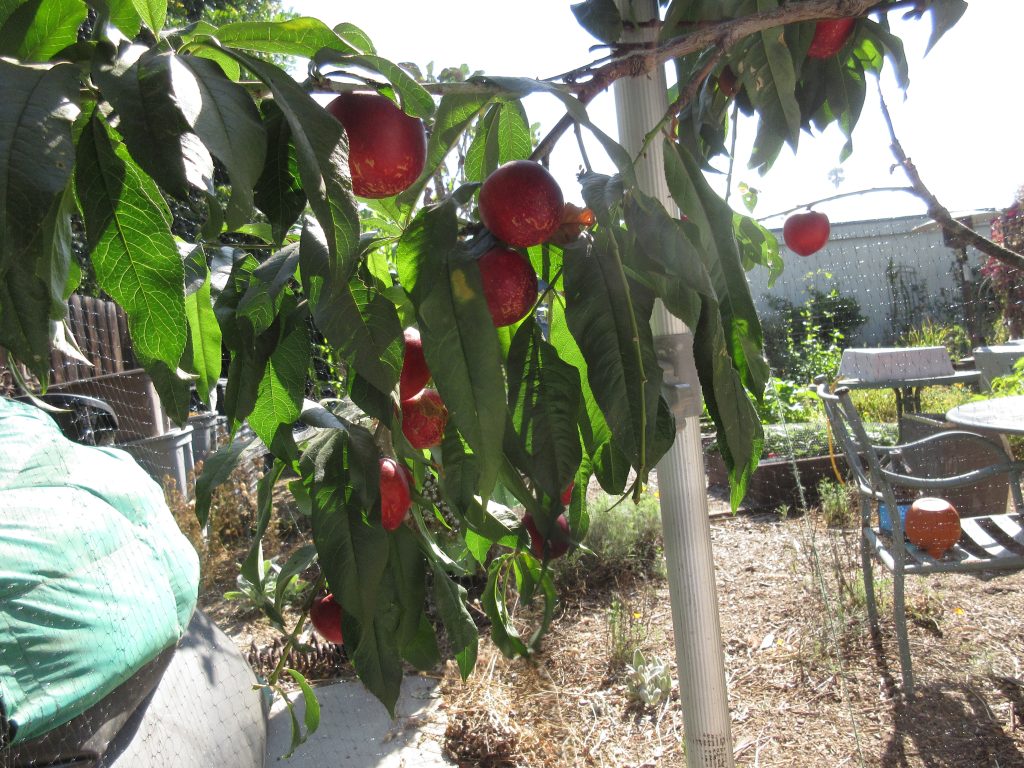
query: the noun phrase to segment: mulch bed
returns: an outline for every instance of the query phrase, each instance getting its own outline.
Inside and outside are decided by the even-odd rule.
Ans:
[[[1024,639],[1020,617],[1024,575],[987,580],[963,575],[908,579],[911,647],[918,692],[914,703],[904,703],[899,693],[899,665],[891,619],[891,586],[883,585],[881,650],[874,647],[865,620],[855,532],[826,529],[814,515],[784,519],[773,513],[715,517],[712,529],[735,762],[741,766],[1024,766]],[[682,717],[677,688],[667,706],[646,709],[628,700],[622,674],[610,671],[608,613],[612,592],[566,595],[565,608],[535,660],[506,660],[485,640],[476,674],[465,684],[449,669],[445,686],[450,756],[463,766],[677,766],[685,764]],[[640,613],[647,624],[642,650],[675,664],[667,583],[657,580],[620,585],[614,592]],[[478,758],[491,745],[491,763]]]

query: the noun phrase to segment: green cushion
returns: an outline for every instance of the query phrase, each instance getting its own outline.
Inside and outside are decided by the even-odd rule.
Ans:
[[[183,635],[196,605],[199,575],[197,554],[178,528],[165,503],[161,488],[123,451],[79,445],[66,440],[48,414],[32,406],[0,399],[0,696],[0,731],[12,744],[33,738],[68,721],[101,699]]]

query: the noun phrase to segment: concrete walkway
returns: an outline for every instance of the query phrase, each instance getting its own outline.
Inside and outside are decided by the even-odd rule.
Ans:
[[[440,697],[437,680],[424,677],[406,676],[396,708],[396,719],[392,721],[383,705],[357,681],[338,681],[315,688],[322,713],[319,729],[287,760],[279,759],[289,751],[291,733],[291,721],[285,705],[278,699],[271,708],[267,738],[267,768],[442,768],[454,765],[441,756],[445,725],[444,715],[439,710]],[[295,705],[297,719],[302,722],[302,701],[300,695]]]

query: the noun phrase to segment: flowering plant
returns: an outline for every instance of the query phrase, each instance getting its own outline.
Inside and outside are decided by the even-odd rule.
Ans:
[[[1002,303],[1003,319],[1012,338],[1024,337],[1024,270],[1012,266],[990,256],[981,269],[982,276],[988,280],[994,292]],[[1024,186],[1017,193],[1017,200],[993,221],[991,239],[995,242],[1020,253],[1024,253],[1024,212],[1021,207],[1024,202]]]

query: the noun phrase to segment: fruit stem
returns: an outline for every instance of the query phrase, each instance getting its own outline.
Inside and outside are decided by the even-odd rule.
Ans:
[[[279,659],[271,675],[268,679],[268,685],[275,687],[279,679],[285,668],[285,663],[303,628],[307,614],[304,611],[300,616],[294,630],[288,634],[286,643],[283,648]]]
[[[583,163],[587,173],[593,173],[593,169],[590,162],[583,140],[580,124],[578,121],[574,121],[574,131]]]

